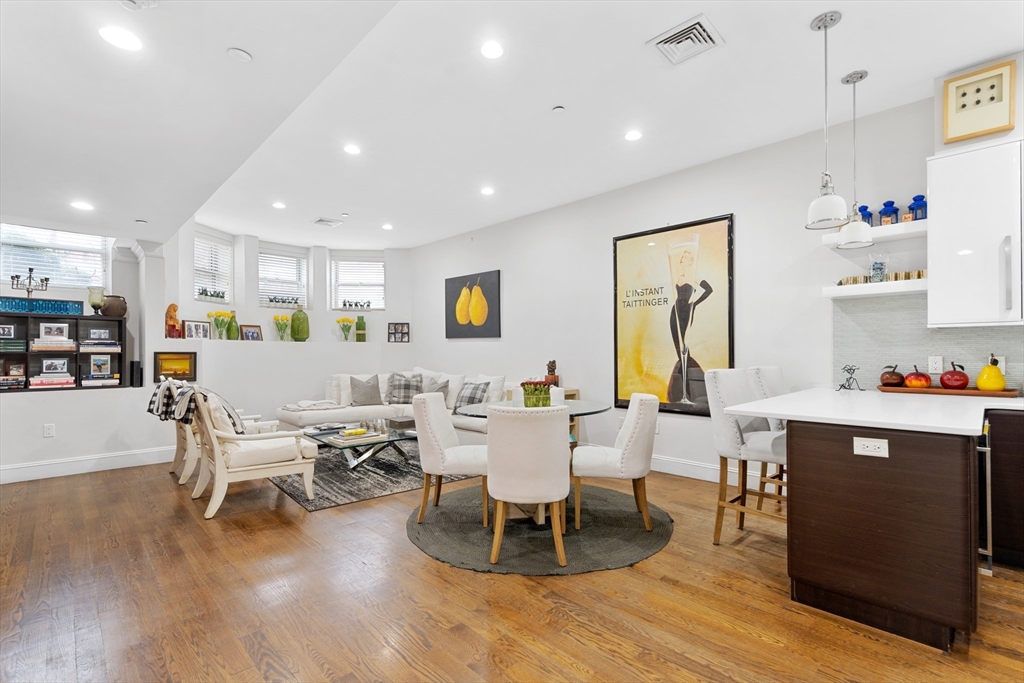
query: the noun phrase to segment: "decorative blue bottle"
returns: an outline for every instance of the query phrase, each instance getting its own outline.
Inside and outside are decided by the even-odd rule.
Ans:
[[[922,220],[927,218],[927,203],[924,195],[917,195],[913,197],[913,201],[909,204],[908,209],[910,211],[914,214],[914,220]]]
[[[880,225],[898,224],[899,220],[898,216],[899,212],[898,207],[894,206],[894,201],[885,201],[883,206],[879,211]]]
[[[858,207],[861,218],[868,226],[874,226],[873,219],[873,213],[869,211],[867,205],[862,205]]]

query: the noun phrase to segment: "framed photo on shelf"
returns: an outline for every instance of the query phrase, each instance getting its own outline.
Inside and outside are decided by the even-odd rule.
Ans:
[[[39,338],[44,339],[66,339],[68,336],[69,323],[40,323],[39,328]]]
[[[68,373],[68,358],[63,358],[61,359],[42,359],[42,371],[44,374],[49,373]]]
[[[24,362],[14,362],[8,361],[6,365],[6,375],[13,377],[25,377],[25,366]]]
[[[15,326],[13,325],[5,324],[0,326],[0,339],[15,339]]]
[[[165,377],[188,381],[196,381],[197,353],[193,352],[154,352],[154,368],[153,383],[159,383],[161,375]]]
[[[203,339],[207,340],[211,338],[211,323],[208,321],[195,321],[185,320],[180,323],[184,332],[184,338],[189,339]]]
[[[240,325],[240,339],[247,341],[263,341],[262,333],[260,325]]]
[[[111,340],[111,330],[103,328],[92,328],[88,330],[88,336],[89,340]]]
[[[89,374],[94,375],[109,375],[111,371],[110,355],[105,354],[101,355],[90,355],[90,365]]]
[[[1010,130],[1015,127],[1015,82],[1016,60],[1011,60],[945,80],[943,91],[943,138],[945,144]]]

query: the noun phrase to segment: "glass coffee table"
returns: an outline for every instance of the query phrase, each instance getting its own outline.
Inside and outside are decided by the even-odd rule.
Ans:
[[[340,449],[348,464],[349,470],[354,469],[370,458],[378,454],[389,447],[394,448],[408,463],[409,457],[399,442],[417,440],[417,435],[415,429],[389,429],[387,433],[366,435],[360,438],[345,439],[339,436],[340,432],[350,427],[306,433],[306,437],[318,444],[330,446]]]

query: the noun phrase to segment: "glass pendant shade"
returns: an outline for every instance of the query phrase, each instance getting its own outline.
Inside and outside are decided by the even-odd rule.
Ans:
[[[807,222],[805,226],[809,230],[832,229],[843,226],[849,222],[851,218],[847,211],[845,202],[843,198],[833,193],[831,183],[823,183],[820,196],[809,205]]]
[[[870,226],[858,215],[851,218],[847,224],[843,226],[839,233],[840,240],[837,246],[838,249],[856,249],[869,247],[873,245],[871,235]]]

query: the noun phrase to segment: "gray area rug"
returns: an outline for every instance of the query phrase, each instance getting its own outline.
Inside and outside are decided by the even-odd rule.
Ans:
[[[567,560],[567,567],[558,566],[550,525],[537,526],[532,518],[506,520],[500,557],[496,565],[490,565],[489,560],[494,530],[482,527],[480,486],[474,486],[443,494],[437,507],[430,505],[423,523],[417,525],[418,508],[407,519],[407,533],[410,540],[428,555],[455,567],[482,572],[529,575],[568,575],[631,566],[661,550],[671,538],[674,520],[662,510],[649,502],[653,528],[651,532],[646,531],[632,495],[585,484],[582,488],[581,530],[574,529],[574,499],[571,491],[567,505],[567,531],[563,537]]]
[[[418,444],[414,441],[403,441],[401,445],[411,458],[407,464],[399,453],[390,447],[363,463],[354,470],[349,469],[345,458],[340,449],[328,446],[320,446],[317,460],[314,469],[314,500],[307,500],[301,475],[288,475],[270,478],[271,482],[308,511],[312,512],[351,503],[422,488],[423,475],[419,462]],[[451,477],[444,481],[463,479],[468,477]]]

